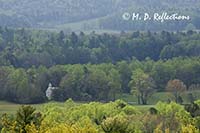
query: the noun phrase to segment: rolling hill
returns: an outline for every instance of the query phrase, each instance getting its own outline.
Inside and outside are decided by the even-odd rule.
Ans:
[[[200,23],[199,25],[200,18],[199,14],[200,10],[200,0],[173,0],[175,1],[167,0],[158,1],[156,0],[99,0],[101,1],[93,0],[0,0],[0,26],[18,27],[35,28],[50,28],[70,30],[76,31],[85,30],[119,30],[117,31],[124,30],[175,30],[196,29],[200,29]],[[125,21],[121,18],[124,12],[128,12],[131,14],[134,12],[138,12],[142,13],[146,12],[150,13],[159,12],[167,12],[172,13],[177,12],[182,14],[191,16],[191,20],[189,21],[159,23],[155,22],[141,22]]]

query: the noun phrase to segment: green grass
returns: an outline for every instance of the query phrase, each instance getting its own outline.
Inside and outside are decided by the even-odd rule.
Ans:
[[[115,98],[120,99],[121,99],[125,101],[139,109],[141,111],[147,111],[149,108],[154,107],[155,107],[155,104],[160,101],[167,102],[169,98],[172,99],[173,99],[173,97],[170,93],[164,92],[156,92],[158,93],[154,93],[151,97],[149,97],[148,101],[148,105],[137,105],[137,98],[133,95],[127,94],[123,94],[119,95]],[[11,114],[15,114],[19,107],[23,105],[11,103],[10,102],[0,101],[0,115],[5,114],[3,113]],[[182,96],[184,101],[184,103],[189,103],[189,100],[187,96],[188,93],[192,93],[194,96],[196,100],[200,99],[200,91],[193,91],[189,92],[185,92]],[[45,103],[43,104],[29,104],[34,107],[38,110],[40,110],[43,105],[45,105]],[[53,102],[51,103],[60,104],[62,106],[63,103]],[[82,104],[85,102],[77,102],[77,104]]]
[[[0,101],[0,115],[7,113],[8,114],[15,114],[16,112],[22,105],[8,102],[2,101]],[[43,104],[29,104],[34,107],[38,110],[40,110],[40,108],[41,108]]]
[[[3,113],[12,114],[16,112],[16,111],[20,106],[20,105],[7,102],[5,102],[1,101],[0,104],[0,114],[5,114]]]
[[[167,92],[157,92],[155,93],[151,96],[148,98],[148,104],[150,105],[154,105],[160,101],[165,102],[167,102],[170,98],[170,100],[174,100],[174,98],[172,94]],[[127,94],[120,94],[122,95],[118,95],[117,98],[117,99],[121,99],[131,104],[136,105],[137,105],[137,97],[135,95]],[[186,92],[182,94],[183,102],[184,103],[190,103],[190,100],[188,98],[188,94],[191,93],[192,93],[195,99],[196,100],[200,99],[200,91],[196,90],[197,91],[192,91]]]

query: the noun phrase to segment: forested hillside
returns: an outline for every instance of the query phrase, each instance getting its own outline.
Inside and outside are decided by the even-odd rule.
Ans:
[[[125,2],[124,4],[122,0],[117,1],[113,0],[103,0],[99,1],[93,0],[33,0],[35,1],[29,0],[4,0],[0,1],[0,7],[1,19],[0,24],[4,26],[6,25],[8,26],[12,26],[16,27],[20,26],[35,27],[53,27],[56,25],[66,23],[79,21],[106,16],[107,14],[111,14],[115,11],[120,10],[129,6],[129,4]],[[130,0],[129,1],[126,2],[130,2]]]
[[[0,0],[0,25],[3,26],[21,27],[38,28],[50,28],[57,29],[58,27],[63,29],[70,30],[68,29],[75,30],[73,29],[80,30],[140,30],[154,30],[158,31],[163,30],[177,30],[200,29],[199,21],[200,22],[199,10],[200,4],[199,0],[164,0],[160,1],[154,0],[149,1],[145,0],[103,0],[99,1],[93,0],[33,0],[35,1],[29,0]],[[173,13],[180,13],[183,15],[188,15],[192,18],[190,21],[180,21],[182,22],[172,21],[163,23],[150,21],[148,22],[141,22],[125,21],[122,19],[122,15],[124,12],[128,12],[131,14],[135,12],[145,13],[143,12],[152,13],[156,12],[160,13],[164,12]],[[70,25],[76,22],[74,28]],[[78,24],[78,28],[76,28]]]
[[[133,0],[134,3],[128,8],[125,11],[131,14],[134,13],[145,13],[152,14],[157,13],[161,14],[165,12],[169,14],[177,13],[180,15],[189,15],[192,19],[188,21],[165,21],[164,23],[155,21],[124,21],[121,17],[124,12],[124,11],[113,14],[100,20],[100,22],[101,28],[105,29],[130,30],[146,30],[157,31],[168,30],[170,31],[199,29],[200,28],[199,21],[200,23],[200,18],[199,14],[200,10],[200,1],[198,0],[172,0],[174,1],[168,0],[164,0],[160,1],[156,0]]]

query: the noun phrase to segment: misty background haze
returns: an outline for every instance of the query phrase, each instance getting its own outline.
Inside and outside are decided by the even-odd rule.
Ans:
[[[71,31],[75,31],[100,30],[115,30],[119,31],[124,30],[155,30],[153,31],[162,30],[181,30],[200,29],[200,0],[164,0],[160,1],[156,0],[95,0],[0,0],[0,26],[5,26],[17,28],[19,27],[32,28],[38,28],[59,29]],[[157,12],[163,12],[165,11],[171,13],[180,13],[184,15],[189,15],[192,19],[189,21],[167,22],[163,23],[151,22],[127,22],[122,19],[122,14],[125,12],[142,12],[140,13],[146,12],[150,13]]]

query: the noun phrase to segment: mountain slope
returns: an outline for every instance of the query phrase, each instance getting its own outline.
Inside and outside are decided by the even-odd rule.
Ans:
[[[9,1],[2,0],[4,1],[0,1],[0,25],[21,26],[25,24],[25,25],[31,27],[51,27],[55,25],[60,24],[79,21],[84,20],[101,17],[113,12],[117,10],[121,10],[122,8],[126,8],[130,5],[126,4],[122,4],[122,0],[103,0],[99,1],[93,0],[7,0]]]
[[[22,27],[39,28],[57,28],[61,29],[82,30],[104,29],[119,30],[160,30],[164,29],[169,30],[178,30],[191,29],[191,27],[194,29],[200,29],[200,0],[160,0],[162,1],[154,0],[94,0],[0,0],[0,26]],[[192,20],[185,22],[169,22],[161,24],[162,23],[146,22],[128,22],[123,20],[122,17],[123,13],[126,12],[132,13],[133,12],[165,12],[178,12],[187,15],[191,15]]]

